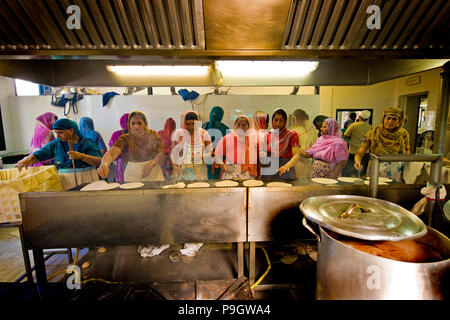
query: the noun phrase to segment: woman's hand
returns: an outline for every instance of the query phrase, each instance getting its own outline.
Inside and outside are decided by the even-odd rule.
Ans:
[[[360,170],[364,169],[363,168],[359,159],[358,158],[357,160],[355,156],[354,168],[359,171]]]
[[[97,171],[100,177],[104,179],[108,176],[109,172],[109,165],[102,163],[97,169]]]
[[[286,166],[288,165],[284,165],[278,169],[277,171],[277,173],[278,171],[280,176],[290,171],[290,167]]]
[[[30,164],[28,160],[30,159],[27,158],[25,158],[21,160],[17,163],[17,167],[19,174],[24,166],[26,170]]]
[[[155,162],[154,160],[153,160],[148,163],[148,164],[144,166],[142,173],[141,178],[147,177],[150,173],[154,167],[156,163]]]
[[[75,160],[79,160],[79,159],[83,160],[83,159],[85,155],[86,154],[81,153],[77,151],[70,151],[66,153],[69,155],[69,159]]]

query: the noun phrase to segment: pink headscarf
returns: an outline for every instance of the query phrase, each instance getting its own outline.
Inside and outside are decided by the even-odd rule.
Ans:
[[[126,113],[122,115],[120,119],[120,125],[122,129],[123,130],[118,130],[113,133],[108,144],[111,148],[120,136],[121,135],[127,132],[128,128],[128,119],[129,113]]]
[[[170,154],[172,143],[172,134],[175,130],[176,128],[176,124],[174,119],[170,118],[168,118],[165,122],[163,130],[158,131],[158,134],[163,142],[165,146],[165,152],[166,154]]]
[[[41,148],[48,143],[56,139],[52,131],[52,127],[57,118],[55,114],[51,112],[48,112],[41,115],[36,118],[37,122],[35,126],[34,133],[31,143],[30,148],[30,154]]]
[[[258,112],[255,112],[253,120],[253,129],[258,130],[268,129],[268,124],[269,116],[267,113],[260,111],[256,111]]]
[[[317,139],[315,143],[305,152],[312,155],[314,159],[319,159],[327,162],[331,164],[333,169],[337,163],[344,160],[348,160],[349,155],[348,150],[348,145],[342,137],[342,132],[337,121],[331,118],[327,118],[325,121],[327,126],[328,133],[327,135],[323,135]]]

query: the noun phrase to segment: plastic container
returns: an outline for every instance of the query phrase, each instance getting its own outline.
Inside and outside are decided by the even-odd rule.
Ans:
[[[51,166],[46,166],[30,167],[26,170],[24,169],[19,173],[17,168],[7,169],[0,170],[0,223],[13,222],[21,222],[21,215],[20,204],[18,194],[22,192],[56,191],[63,191],[59,175],[55,166]]]

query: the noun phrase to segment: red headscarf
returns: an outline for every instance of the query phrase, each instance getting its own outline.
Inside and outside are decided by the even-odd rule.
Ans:
[[[166,154],[170,154],[172,145],[172,134],[175,130],[176,128],[176,124],[174,119],[170,118],[168,118],[165,122],[163,130],[158,131],[158,133],[165,146],[165,152]]]

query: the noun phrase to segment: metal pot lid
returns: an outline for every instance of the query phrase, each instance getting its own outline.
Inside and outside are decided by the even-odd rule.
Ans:
[[[367,197],[348,195],[329,195],[312,197],[305,200],[300,204],[300,209],[306,218],[324,227],[340,234],[360,239],[369,240],[379,240],[394,241],[407,240],[421,237],[425,235],[427,231],[425,224],[415,215],[409,211],[393,203],[379,199]]]

